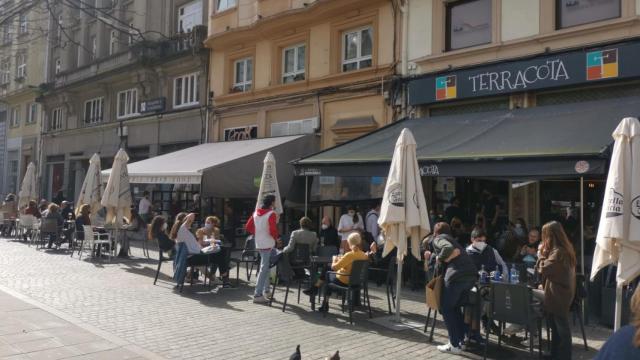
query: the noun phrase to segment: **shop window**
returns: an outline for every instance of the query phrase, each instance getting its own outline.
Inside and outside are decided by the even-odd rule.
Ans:
[[[174,107],[176,108],[185,106],[196,105],[198,104],[199,91],[198,90],[198,77],[196,73],[191,74],[175,78],[174,81]]]
[[[250,90],[252,86],[253,69],[252,58],[244,58],[234,62],[234,83],[232,88],[232,92],[244,92]]]
[[[556,3],[557,28],[560,29],[619,17],[621,16],[621,0],[557,0]]]
[[[104,97],[99,97],[86,101],[85,103],[84,120],[85,124],[93,124],[102,122],[103,118],[104,106]]]
[[[372,54],[373,48],[372,27],[366,27],[358,29],[344,32],[342,38],[343,48],[342,61],[342,71],[344,72],[371,67],[372,65]]]
[[[177,32],[190,32],[195,26],[202,25],[202,0],[196,0],[198,1],[193,1],[183,6],[178,9],[178,21]]]
[[[465,0],[448,3],[446,7],[446,51],[453,50],[490,43],[492,40],[491,16],[492,6],[491,7],[492,0]]]
[[[282,82],[285,83],[289,83],[302,80],[305,80],[306,46],[305,44],[299,44],[283,49],[283,59]]]
[[[237,0],[216,0],[217,2],[216,11],[219,12],[232,8],[236,6]]]
[[[62,130],[63,112],[62,106],[57,108],[53,109],[51,113],[51,117],[49,126],[50,130]]]
[[[117,116],[119,119],[139,115],[139,109],[138,96],[137,89],[134,88],[119,92],[117,98]]]
[[[20,124],[20,111],[19,107],[12,107],[10,113],[10,127],[18,127]]]
[[[28,105],[27,106],[27,113],[26,124],[32,124],[36,122],[37,121],[38,113],[38,104],[36,103],[32,103]]]

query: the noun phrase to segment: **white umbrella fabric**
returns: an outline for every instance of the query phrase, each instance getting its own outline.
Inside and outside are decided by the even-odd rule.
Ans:
[[[118,229],[123,223],[123,217],[130,218],[132,201],[127,165],[129,158],[124,150],[120,149],[115,156],[114,161],[101,203],[107,210],[105,224],[113,224],[116,230],[115,235],[115,242],[118,243]]]
[[[101,201],[104,191],[101,179],[101,160],[98,154],[94,154],[89,161],[89,167],[82,185],[78,199],[77,199],[75,211],[76,216],[80,216],[80,209],[82,205],[87,204],[91,206],[91,213],[94,217],[102,207]]]
[[[382,202],[380,215],[378,221],[385,237],[384,256],[397,247],[397,260],[396,321],[400,322],[400,289],[403,259],[407,254],[407,237],[411,238],[411,254],[420,261],[420,242],[430,231],[429,218],[416,156],[416,142],[410,130],[405,128],[401,133],[396,143],[394,152]]]
[[[612,135],[615,141],[609,170],[593,260],[591,275],[592,280],[601,269],[611,264],[617,264],[616,288],[615,331],[620,327],[622,295],[622,287],[640,275],[640,123],[638,119],[629,117],[622,120]]]
[[[18,204],[18,209],[21,209],[28,205],[30,200],[37,200],[36,185],[36,168],[34,163],[30,162],[26,170],[20,190],[18,194],[19,199]]]
[[[260,185],[257,201],[256,209],[260,208],[262,200],[266,195],[274,195],[276,199],[274,206],[274,210],[279,217],[283,212],[283,208],[278,185],[276,169],[276,160],[274,156],[271,152],[267,152],[263,162],[263,170]]]

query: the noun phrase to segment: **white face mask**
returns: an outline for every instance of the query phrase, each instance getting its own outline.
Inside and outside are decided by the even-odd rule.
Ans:
[[[349,210],[348,215],[352,217],[355,216],[355,211],[350,211]]]
[[[162,226],[162,230],[165,231],[167,230],[168,226],[167,222],[166,224],[165,222]]]
[[[328,229],[329,226],[327,224],[323,224],[322,223],[321,228],[324,230]]]
[[[485,249],[487,245],[486,242],[480,241],[473,243],[473,247],[474,247],[481,252]]]
[[[519,224],[519,223],[514,226],[519,229],[522,228],[522,224]]]

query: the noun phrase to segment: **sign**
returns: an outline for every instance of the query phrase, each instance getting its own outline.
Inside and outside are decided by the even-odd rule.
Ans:
[[[151,100],[142,101],[140,104],[140,112],[143,113],[162,112],[165,110],[166,106],[166,98],[164,97],[159,97],[161,98],[149,99]]]
[[[228,128],[224,129],[224,141],[235,141],[244,140],[257,139],[257,125],[250,125],[248,126],[242,127]]]
[[[504,94],[595,82],[609,79],[640,77],[640,66],[636,66],[640,53],[640,42],[630,42],[593,49],[573,51],[541,56],[524,60],[518,60],[464,69],[446,73],[431,75],[413,80],[409,82],[409,101],[412,106],[452,100]]]

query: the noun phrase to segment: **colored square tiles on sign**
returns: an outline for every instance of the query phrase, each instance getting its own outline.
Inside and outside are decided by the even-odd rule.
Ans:
[[[456,79],[456,75],[450,75],[446,76],[436,77],[436,100],[440,100],[455,99],[457,96]]]
[[[587,65],[586,72],[586,76],[587,80],[594,80],[618,77],[618,53],[617,49],[605,50],[588,52],[586,56]]]

